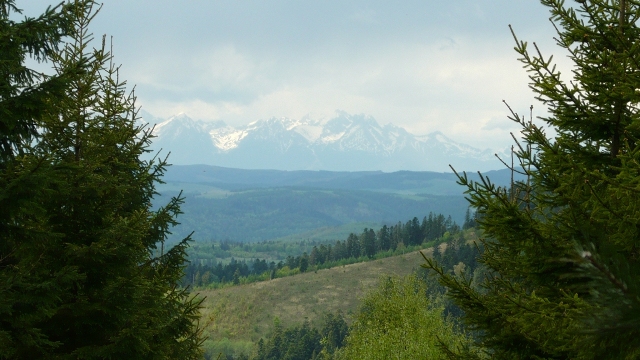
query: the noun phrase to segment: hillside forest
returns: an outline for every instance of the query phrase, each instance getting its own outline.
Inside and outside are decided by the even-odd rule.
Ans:
[[[121,77],[107,37],[94,37],[89,29],[101,6],[93,0],[68,1],[51,7],[36,17],[22,17],[15,0],[0,1],[0,359],[270,359],[640,359],[640,241],[640,2],[629,0],[540,0],[550,13],[557,44],[572,66],[566,74],[535,44],[520,40],[513,28],[514,50],[529,76],[529,85],[544,108],[535,118],[533,105],[524,116],[505,103],[510,121],[518,127],[511,157],[503,160],[508,181],[501,183],[499,174],[469,174],[453,169],[453,175],[402,172],[397,174],[365,173],[252,172],[215,168],[216,175],[202,175],[213,168],[185,167],[193,176],[164,183],[170,160],[152,151],[153,129],[141,123],[135,94]],[[452,176],[464,195],[447,193]],[[214,233],[226,222],[238,227],[229,233]],[[221,180],[222,173],[240,176],[236,183]],[[381,179],[403,179],[392,186],[381,185]],[[269,173],[260,184],[249,180]],[[354,185],[353,178],[364,179],[363,186]]]
[[[448,239],[460,233],[460,227],[449,217],[445,218],[442,214],[435,215],[431,213],[420,221],[415,217],[411,220],[391,226],[384,225],[377,230],[366,228],[359,234],[351,233],[345,240],[338,240],[333,243],[320,243],[302,241],[297,243],[279,242],[263,242],[259,243],[201,242],[193,245],[189,252],[190,261],[185,270],[182,286],[193,286],[216,287],[226,284],[242,284],[298,274],[304,272],[392,256],[396,254],[419,250],[442,239]],[[475,223],[468,209],[464,228],[472,227]],[[250,256],[256,256],[251,260],[245,260]]]

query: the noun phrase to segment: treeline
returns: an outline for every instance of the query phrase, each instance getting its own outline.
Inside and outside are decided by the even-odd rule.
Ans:
[[[307,318],[302,324],[284,328],[277,317],[274,321],[274,328],[267,338],[262,338],[258,341],[252,354],[227,354],[209,350],[204,353],[205,360],[215,360],[221,359],[228,360],[291,360],[324,359],[329,358],[339,349],[344,346],[345,340],[349,333],[349,327],[342,312],[333,313],[327,312],[323,315],[322,324],[320,328],[313,327]]]
[[[338,240],[333,244],[314,246],[310,253],[305,252],[298,256],[289,256],[283,261],[277,262],[273,261],[269,262],[263,259],[255,259],[251,261],[231,259],[228,264],[195,262],[188,265],[182,282],[183,286],[218,286],[226,284],[236,284],[267,280],[306,272],[312,268],[316,270],[365,260],[380,257],[392,256],[398,252],[414,250],[431,242],[459,233],[462,228],[449,216],[431,213],[420,221],[416,216],[405,223],[399,222],[392,226],[385,225],[377,231],[366,227],[360,235],[352,233],[344,241]],[[468,210],[463,228],[467,228],[475,225]],[[221,243],[218,247],[227,249],[232,245],[228,243]]]
[[[336,314],[328,313],[324,315],[324,325],[319,329],[312,327],[309,322],[305,320],[301,326],[296,326],[285,329],[276,321],[273,332],[266,340],[260,339],[257,345],[256,356],[251,359],[256,360],[295,360],[318,359],[321,354],[333,354],[338,348],[342,347],[349,330],[348,326],[341,312]]]
[[[403,224],[399,222],[393,226],[389,227],[385,225],[376,232],[372,229],[365,229],[359,236],[351,233],[345,241],[337,241],[333,246],[327,245],[314,246],[308,260],[310,265],[323,264],[328,261],[364,257],[373,258],[377,253],[387,251],[394,251],[400,247],[418,245],[442,238],[447,232],[451,234],[458,233],[461,227],[449,217],[445,218],[442,214],[436,215],[430,213],[428,217],[424,217],[421,223],[417,217]]]
[[[327,239],[326,241],[303,239],[296,241],[275,241],[273,240],[257,242],[240,242],[227,240],[199,239],[192,243],[189,249],[188,254],[190,261],[194,264],[198,264],[214,266],[219,262],[226,263],[232,258],[249,261],[255,259],[263,259],[267,262],[284,260],[288,255],[297,256],[305,252],[310,253],[313,247],[322,243],[327,243],[332,240]],[[359,229],[372,226],[362,225]]]

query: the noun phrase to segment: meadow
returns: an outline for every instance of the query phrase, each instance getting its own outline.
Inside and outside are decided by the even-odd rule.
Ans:
[[[352,320],[351,316],[357,311],[360,301],[366,292],[374,288],[380,279],[392,275],[402,276],[410,274],[417,270],[424,260],[418,251],[394,257],[308,272],[303,274],[261,282],[212,290],[200,289],[196,291],[201,297],[205,297],[201,321],[208,339],[205,343],[206,353],[252,353],[255,342],[265,337],[273,330],[275,320],[285,327],[301,324],[306,318],[313,326],[320,326],[321,317],[328,312],[334,313],[341,311],[349,324]],[[433,248],[425,249],[425,254],[432,254]]]

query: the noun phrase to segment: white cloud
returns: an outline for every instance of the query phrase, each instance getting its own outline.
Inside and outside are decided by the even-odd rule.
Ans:
[[[532,103],[538,115],[542,111],[527,86],[528,78],[517,59],[507,24],[511,22],[521,39],[540,41],[542,49],[550,54],[556,52],[551,39],[553,32],[546,9],[538,3],[508,0],[481,0],[439,1],[409,0],[398,3],[379,0],[327,1],[304,3],[287,0],[230,2],[221,0],[178,2],[167,0],[111,0],[105,4],[95,23],[94,32],[113,34],[116,61],[123,63],[122,76],[137,86],[137,94],[144,109],[162,118],[183,111],[197,119],[220,120],[236,125],[274,116],[299,118],[309,114],[318,117],[330,116],[336,109],[372,115],[381,123],[391,122],[421,134],[438,130],[453,138],[480,147],[503,147],[511,143],[508,131],[512,130],[503,98],[518,112],[526,112]],[[33,15],[49,1],[31,0],[24,4]],[[565,57],[557,57],[562,64],[566,64]]]
[[[337,109],[353,113],[368,113],[383,123],[391,122],[407,128],[416,133],[426,133],[438,130],[474,145],[484,147],[508,144],[510,140],[507,130],[512,128],[506,118],[507,110],[501,99],[506,99],[517,110],[526,110],[534,101],[527,87],[527,77],[510,48],[489,43],[473,43],[469,38],[455,38],[457,46],[441,49],[442,40],[429,45],[419,44],[397,44],[385,47],[384,51],[376,49],[348,56],[332,55],[305,58],[301,61],[289,62],[286,58],[260,62],[249,54],[241,54],[232,46],[225,47],[192,61],[192,67],[199,69],[197,78],[181,82],[173,78],[174,74],[167,75],[166,87],[179,85],[185,93],[195,91],[210,95],[181,101],[150,101],[141,96],[148,111],[165,117],[177,112],[183,111],[202,119],[221,119],[231,124],[238,125],[262,118],[283,116],[297,118],[310,114],[320,117],[329,116]],[[236,93],[231,99],[224,97],[224,91]],[[161,88],[165,84],[152,84]]]

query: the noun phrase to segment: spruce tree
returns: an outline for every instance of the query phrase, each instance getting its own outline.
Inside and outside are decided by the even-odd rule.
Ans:
[[[59,50],[45,53],[57,75],[46,79],[59,79],[60,91],[41,97],[37,113],[18,119],[18,128],[29,129],[15,133],[24,138],[16,140],[3,134],[3,141],[11,145],[0,173],[1,193],[0,200],[11,209],[2,207],[0,260],[0,359],[101,359],[110,358],[133,359],[200,359],[201,333],[197,325],[200,302],[176,285],[182,276],[188,238],[169,249],[164,249],[164,241],[180,210],[181,198],[175,198],[156,211],[152,211],[151,202],[166,165],[165,161],[140,159],[147,150],[151,137],[150,130],[137,124],[135,97],[127,91],[104,40],[95,47],[88,25],[96,13],[93,1],[82,0],[62,8],[69,23],[59,32],[37,34]],[[3,104],[5,112],[19,111],[20,107],[8,101]],[[67,35],[65,46],[58,46],[62,35]]]
[[[523,138],[517,143],[516,154],[520,167],[511,170],[524,172],[528,180],[514,183],[509,189],[495,187],[486,177],[474,183],[462,173],[458,179],[466,187],[470,205],[477,209],[479,227],[484,231],[483,251],[479,259],[489,274],[478,288],[472,286],[471,279],[446,273],[431,259],[425,266],[434,270],[454,301],[465,312],[464,321],[477,335],[476,349],[449,349],[451,358],[546,359],[632,359],[640,357],[640,144],[640,120],[638,112],[640,81],[640,3],[629,0],[585,0],[570,4],[560,0],[541,0],[548,7],[558,34],[557,43],[573,62],[572,74],[561,73],[554,65],[552,57],[545,57],[534,43],[532,47],[516,38],[516,50],[530,75],[531,87],[550,114],[537,120],[512,112],[510,118],[521,125]],[[554,130],[552,137],[545,131],[544,125]]]
[[[20,14],[21,10],[15,6],[15,0],[0,0],[0,50],[2,57],[0,64],[0,121],[0,167],[4,168],[9,160],[21,153],[23,145],[37,136],[37,120],[49,104],[62,96],[66,85],[71,79],[72,73],[81,69],[73,69],[71,73],[48,77],[24,65],[27,56],[39,62],[45,61],[58,49],[62,38],[72,31],[74,7],[79,4],[68,4],[46,9],[45,13],[36,18],[26,18],[18,23],[10,18],[11,13]]]
[[[50,272],[42,267],[41,253],[47,245],[47,239],[50,235],[44,225],[46,212],[40,201],[48,195],[47,188],[54,187],[55,180],[50,175],[51,164],[46,159],[26,158],[25,153],[30,151],[30,145],[39,138],[38,129],[42,117],[52,106],[64,96],[67,85],[82,69],[60,76],[45,76],[25,66],[27,57],[40,62],[46,61],[59,49],[62,38],[71,33],[75,3],[48,9],[40,17],[14,21],[11,15],[17,17],[20,11],[12,0],[0,0],[0,116],[0,358],[20,358],[19,353],[24,348],[22,344],[45,350],[55,346],[35,324],[50,316],[61,283],[67,283],[75,276],[70,273]]]

